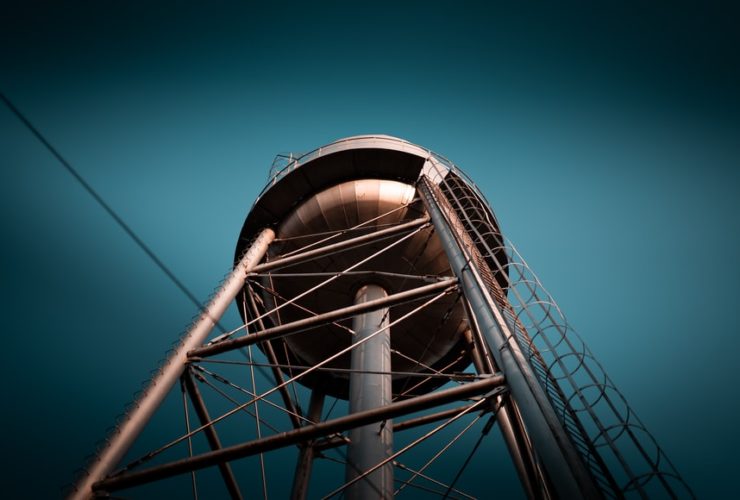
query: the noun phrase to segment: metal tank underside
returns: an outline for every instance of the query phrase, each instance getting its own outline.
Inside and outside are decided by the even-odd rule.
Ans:
[[[332,243],[426,216],[426,211],[416,195],[415,185],[429,154],[415,145],[411,151],[394,149],[400,141],[382,138],[348,140],[344,145],[349,148],[329,152],[300,165],[281,178],[258,199],[245,222],[236,251],[237,259],[257,229],[267,226],[275,229],[277,236],[267,255],[267,261],[289,254],[320,240],[333,232],[347,229],[367,221],[372,223],[332,239]],[[299,300],[300,307],[288,306],[264,318],[267,327],[288,323],[340,307],[350,306],[357,289],[364,284],[379,284],[391,294],[407,290],[452,275],[447,258],[438,238],[431,227],[425,227],[408,239]],[[437,371],[463,371],[470,363],[463,334],[469,328],[462,303],[456,294],[449,294],[438,301],[438,307],[424,309],[409,320],[400,322],[391,328],[393,372],[430,373]],[[329,273],[340,272],[381,250],[395,240],[379,241],[346,251],[306,262],[253,278],[252,288],[260,299],[257,307],[262,311],[270,309],[326,280]],[[291,336],[274,345],[275,354],[285,373],[293,376],[351,344],[351,319]],[[326,367],[346,369],[346,373],[334,371],[317,371],[303,377],[300,382],[309,387],[319,386],[330,395],[347,398],[350,362],[349,352]],[[409,397],[431,391],[444,383],[445,379],[431,378],[418,385],[419,377],[395,375],[393,381],[394,397]],[[391,323],[419,305],[419,301],[392,307],[389,314]]]

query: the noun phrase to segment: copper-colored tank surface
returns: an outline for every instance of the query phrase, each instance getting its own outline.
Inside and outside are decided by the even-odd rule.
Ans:
[[[419,203],[414,201],[415,187],[397,181],[374,179],[363,179],[338,184],[313,196],[294,209],[278,227],[276,243],[272,245],[268,254],[269,258],[288,253],[324,238],[330,233],[354,227],[363,222],[372,221],[360,229],[334,239],[332,243],[425,215]],[[423,285],[435,277],[452,275],[442,247],[430,228],[426,227],[404,241],[299,300],[298,304],[316,314],[351,305],[357,289],[367,283],[379,284],[391,294]],[[461,336],[466,327],[463,311],[455,294],[449,294],[407,320],[391,327],[391,348],[399,353],[392,356],[393,371],[423,372],[459,354]],[[337,272],[343,271],[398,240],[400,236],[285,268],[262,278],[262,285],[285,298],[291,298],[313,287]],[[352,333],[334,324],[286,337],[286,343],[294,364],[312,366],[351,344]],[[271,315],[272,322],[277,324],[295,321],[310,316],[306,310],[288,305]],[[390,315],[391,322],[419,305],[419,301],[391,308]],[[261,296],[269,309],[282,302],[264,289]],[[349,356],[345,355],[326,366],[349,368]],[[340,387],[348,378],[348,374],[334,375],[329,383]],[[315,276],[296,277],[297,273]]]
[[[298,252],[302,249],[328,245],[427,216],[414,188],[420,173],[436,160],[426,150],[401,140],[384,136],[361,136],[338,141],[305,156],[275,175],[250,212],[237,247],[237,256],[248,244],[249,238],[263,227],[273,227],[277,236],[266,256],[267,261]],[[409,236],[412,230],[384,239],[251,277],[260,313],[269,311],[339,273],[344,273],[327,284],[266,316],[264,327],[284,324],[351,305],[358,288],[370,283],[382,286],[389,295],[426,285],[452,275],[446,255],[431,226],[426,226]],[[400,323],[393,323],[429,298],[390,307],[392,364],[395,397],[410,396],[430,391],[447,381],[444,377],[424,379],[417,374],[432,374],[436,371],[462,371],[469,363],[463,336],[468,327],[462,302],[456,293],[450,293]],[[273,342],[273,350],[285,373],[292,377],[352,344],[351,319],[296,333]],[[350,358],[347,353],[300,379],[300,383],[310,387],[320,386],[329,395],[347,398]],[[390,246],[387,250],[361,264],[356,264]]]

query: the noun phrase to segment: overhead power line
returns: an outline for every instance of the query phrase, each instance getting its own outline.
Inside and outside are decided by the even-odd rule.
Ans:
[[[0,98],[10,110],[59,162],[72,176],[92,197],[103,209],[145,253],[155,264],[188,298],[202,313],[207,310],[197,298],[184,284],[164,263],[154,252],[134,231],[122,218],[62,155],[41,133],[7,96],[0,91]],[[226,330],[218,323],[216,325],[223,334]]]

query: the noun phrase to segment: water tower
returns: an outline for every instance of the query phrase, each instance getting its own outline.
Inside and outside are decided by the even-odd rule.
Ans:
[[[180,475],[191,476],[195,487],[195,470],[217,468],[232,498],[267,496],[268,484],[264,456],[288,449],[294,450],[294,464],[269,473],[291,483],[292,498],[306,498],[314,462],[329,450],[341,450],[342,472],[319,493],[325,497],[388,498],[408,492],[430,465],[411,470],[401,462],[405,453],[453,424],[471,417],[497,426],[528,498],[690,497],[692,493],[529,268],[501,231],[488,203],[470,179],[447,159],[406,141],[386,136],[359,136],[337,141],[306,154],[279,156],[239,235],[233,269],[104,444],[77,484],[71,498],[117,495],[119,491]],[[178,381],[182,390],[187,426],[184,433],[136,459],[123,460],[136,438]],[[247,396],[215,416],[202,391],[216,380]],[[246,414],[256,423],[254,436],[227,445],[217,429],[225,421]],[[263,486],[241,483],[234,466],[245,457],[259,457]],[[429,490],[442,497],[466,497],[462,470]],[[235,304],[242,321],[235,329],[224,329],[219,323],[230,304]],[[213,367],[241,370],[251,383],[237,385]],[[326,401],[346,401],[344,414],[332,415]],[[157,463],[156,458],[179,446],[185,455]],[[211,449],[195,453],[191,441],[203,435]],[[259,369],[270,379],[270,387],[258,389],[255,378]],[[405,433],[421,429],[418,438],[399,440]],[[197,423],[189,421],[188,408],[197,415]]]

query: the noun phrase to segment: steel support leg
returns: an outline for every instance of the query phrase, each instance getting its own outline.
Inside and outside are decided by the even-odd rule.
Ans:
[[[349,404],[350,414],[387,406],[392,402],[391,375],[378,373],[360,373],[364,372],[391,372],[390,330],[386,330],[352,350],[351,368],[358,371],[350,374]],[[345,478],[349,481],[391,456],[393,440],[392,423],[387,420],[375,424],[354,428],[349,431],[348,462]],[[389,462],[347,488],[347,498],[351,500],[380,499],[392,499],[394,494],[393,471],[393,464]],[[375,311],[356,316],[353,323],[355,334],[354,341],[358,342],[389,324],[387,307]],[[372,300],[385,298],[387,294],[383,287],[370,284],[362,287],[355,296],[355,304],[361,304]]]
[[[201,346],[243,286],[247,274],[259,263],[275,236],[274,230],[268,228],[263,230],[224,282],[221,290],[209,303],[199,317],[186,333],[177,347],[172,353],[127,415],[116,432],[111,436],[106,447],[100,452],[86,474],[78,483],[69,498],[80,500],[93,497],[92,485],[101,480],[118,464],[183,372],[186,365],[188,351]]]
[[[601,498],[601,493],[570,440],[526,358],[519,347],[509,326],[498,309],[483,281],[476,263],[477,249],[465,232],[461,222],[439,190],[424,177],[419,180],[418,190],[449,260],[451,267],[470,306],[470,310],[487,344],[496,364],[504,373],[512,396],[519,407],[528,434],[548,476],[552,481],[556,496],[569,499],[586,498]]]
[[[221,450],[221,443],[214,426],[208,426],[211,420],[204,401],[195,383],[190,369],[183,376],[185,387],[189,395],[202,426],[206,426],[204,432],[212,450]],[[242,496],[230,465],[229,463],[225,462],[218,465],[219,469],[231,498],[242,500]]]
[[[276,386],[280,387],[279,391],[291,422],[294,428],[298,428],[301,424],[300,417],[300,412],[297,405],[293,400],[288,390],[288,387],[283,385],[284,380],[282,372],[277,366],[278,360],[271,342],[269,340],[262,343],[260,346],[271,365],[270,368],[275,379]],[[255,318],[259,318],[260,314],[250,286],[248,289],[244,291],[249,303],[251,311]],[[264,322],[260,318],[256,324],[261,332],[265,330]]]
[[[293,485],[291,493],[291,500],[304,500],[307,495],[312,469],[313,462],[316,450],[314,446],[314,441],[310,441],[300,446],[300,450],[295,472]],[[311,394],[311,399],[309,405],[308,418],[313,423],[320,422],[324,403],[324,393],[314,388]]]
[[[504,401],[504,396],[497,396],[496,401],[500,406],[499,410],[496,415],[496,420],[501,433],[528,498],[537,500],[550,498],[547,488],[547,482],[538,469],[533,452],[528,444],[525,431],[517,417],[514,401],[510,398]],[[494,373],[495,368],[490,361],[490,356],[483,352],[486,346],[480,345],[480,338],[469,329],[464,334],[475,370],[479,374]]]

